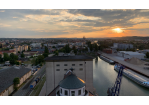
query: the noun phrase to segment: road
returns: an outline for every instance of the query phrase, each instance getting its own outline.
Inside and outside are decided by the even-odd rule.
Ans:
[[[32,78],[29,78],[31,79],[26,82],[28,83],[24,83],[26,84],[20,88],[17,92],[12,95],[14,96],[28,96],[29,95],[31,91],[29,85],[30,87],[30,84],[34,81],[36,77],[40,76],[41,77],[44,75],[46,70],[45,69],[45,65],[43,66],[42,67]]]

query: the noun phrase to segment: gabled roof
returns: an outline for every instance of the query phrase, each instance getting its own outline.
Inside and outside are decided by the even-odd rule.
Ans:
[[[14,68],[16,67],[12,67],[10,68],[4,69],[2,70],[1,68],[0,73],[0,93],[6,89],[13,84],[13,79],[17,77],[21,78],[23,76],[30,71],[32,70],[24,67],[20,67],[20,69]]]

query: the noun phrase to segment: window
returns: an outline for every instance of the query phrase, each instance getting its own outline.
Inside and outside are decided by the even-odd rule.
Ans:
[[[68,91],[66,89],[65,91],[65,95],[68,95]]]
[[[67,66],[67,64],[64,64],[64,66]]]
[[[75,64],[72,64],[72,66],[75,66]]]
[[[78,64],[81,66],[83,66],[83,64]]]
[[[78,95],[81,95],[81,90],[78,90]]]
[[[75,96],[75,91],[71,91],[71,96]]]
[[[78,69],[81,71],[84,69],[82,68]]]
[[[67,71],[67,69],[64,69],[64,71]]]
[[[60,69],[56,69],[56,71],[60,71]]]
[[[61,90],[61,95],[62,93],[62,88]]]
[[[56,66],[60,66],[60,64],[56,64]]]

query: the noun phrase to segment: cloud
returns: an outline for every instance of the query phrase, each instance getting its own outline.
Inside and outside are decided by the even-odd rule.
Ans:
[[[125,28],[127,32],[127,30],[131,31],[134,29],[138,29],[149,28],[148,24],[149,22],[149,10],[142,10],[136,9],[138,10],[122,9],[82,9],[76,10],[72,9],[68,10],[64,9],[64,10],[57,9],[51,10],[53,9],[30,9],[32,10],[26,9],[8,9],[4,10],[0,10],[4,12],[0,12],[0,25],[1,29],[3,28],[4,30],[0,30],[0,34],[2,31],[4,35],[10,34],[6,31],[12,32],[12,35],[14,35],[18,32],[19,34],[16,35],[28,35],[26,34],[33,35],[47,35],[51,36],[53,35],[68,34],[68,35],[76,33],[80,33],[97,32],[95,31],[102,32],[106,32],[110,35],[109,31],[115,28]]]

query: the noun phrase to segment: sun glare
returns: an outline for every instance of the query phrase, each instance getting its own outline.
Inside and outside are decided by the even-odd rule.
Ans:
[[[123,30],[119,28],[116,28],[112,30],[118,33],[124,32],[123,31]]]

